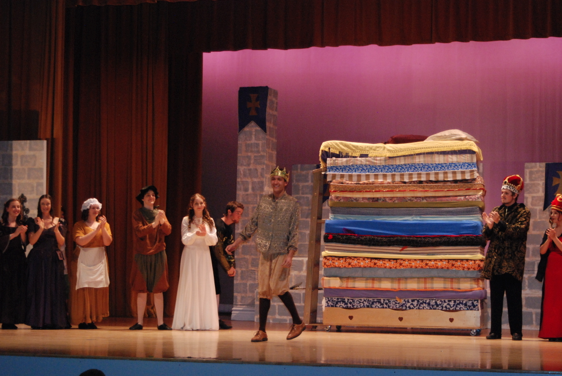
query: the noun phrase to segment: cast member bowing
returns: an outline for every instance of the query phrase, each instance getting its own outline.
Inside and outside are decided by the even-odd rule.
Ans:
[[[16,324],[25,322],[26,274],[26,257],[25,252],[26,234],[28,227],[24,223],[21,204],[18,199],[12,198],[5,203],[0,223],[0,321],[2,324],[2,329],[18,329]]]
[[[136,198],[143,206],[133,213],[133,222],[134,234],[133,238],[134,254],[134,260],[131,272],[131,283],[133,291],[137,291],[137,323],[128,329],[133,330],[142,330],[148,292],[153,294],[154,302],[159,330],[172,330],[164,322],[164,308],[163,293],[169,288],[168,277],[168,267],[166,250],[165,237],[171,233],[172,229],[164,211],[156,208],[155,203],[159,196],[157,188],[152,185],[142,188]]]
[[[539,275],[542,271],[544,278],[542,305],[539,338],[549,339],[549,341],[562,341],[562,301],[560,298],[560,292],[562,289],[562,196],[558,194],[551,205],[550,220],[551,228],[546,230],[540,249],[541,259],[537,279],[542,280]]]
[[[105,247],[111,245],[113,239],[110,227],[105,216],[99,214],[103,205],[95,198],[90,198],[81,205],[81,216],[82,220],[76,223],[73,228],[73,238],[77,246],[74,252],[71,263],[70,286],[70,314],[71,324],[78,325],[78,329],[98,329],[94,322],[100,322],[104,317],[109,317],[109,276],[107,255]]]
[[[26,324],[35,329],[56,329],[69,328],[66,305],[66,283],[64,275],[64,257],[59,247],[65,243],[66,226],[60,222],[58,217],[54,217],[52,211],[52,199],[50,195],[46,194],[40,197],[37,210],[38,214],[33,225],[33,229],[29,229],[29,242],[33,247],[28,255],[27,286],[27,307]]]
[[[214,280],[209,246],[214,246],[217,242],[216,228],[213,220],[210,216],[206,206],[205,198],[201,194],[196,194],[191,197],[187,216],[182,219],[182,241],[184,245],[180,267],[180,275],[174,317],[172,328],[182,330],[219,330],[219,322]]]

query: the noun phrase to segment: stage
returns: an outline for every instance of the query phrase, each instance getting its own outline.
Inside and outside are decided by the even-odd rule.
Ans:
[[[470,336],[467,332],[422,334],[404,330],[394,333],[343,328],[343,332],[327,331],[321,326],[314,331],[309,328],[299,337],[288,342],[285,338],[289,329],[289,324],[268,324],[269,342],[251,344],[250,340],[257,328],[257,323],[233,321],[233,330],[187,332],[181,331],[157,331],[155,319],[147,319],[143,331],[131,331],[127,328],[135,322],[133,318],[108,318],[101,323],[98,330],[33,330],[22,324],[18,330],[0,330],[0,375],[78,375],[86,369],[97,368],[109,375],[121,376],[147,374],[207,374],[217,372],[232,374],[276,374],[339,375],[343,372],[359,375],[377,373],[390,375],[449,371],[458,375],[463,372],[550,373],[562,373],[562,343],[550,342],[537,338],[537,331],[524,331],[523,341],[512,341],[508,331],[504,331],[502,340],[485,340],[486,329],[480,336]]]

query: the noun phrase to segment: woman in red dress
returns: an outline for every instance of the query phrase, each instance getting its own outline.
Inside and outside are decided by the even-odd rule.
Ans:
[[[551,228],[547,229],[540,248],[541,258],[541,265],[546,261],[546,268],[544,276],[541,321],[539,337],[553,341],[562,341],[562,300],[559,296],[562,286],[562,195],[557,195],[551,205],[550,222]]]

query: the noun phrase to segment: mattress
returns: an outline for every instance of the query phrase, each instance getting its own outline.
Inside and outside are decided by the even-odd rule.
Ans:
[[[354,165],[392,166],[414,164],[438,164],[461,163],[477,163],[476,153],[471,150],[463,150],[456,152],[445,152],[429,153],[413,154],[396,157],[368,157],[346,158],[335,157],[326,159],[326,164],[328,169],[335,166]]]
[[[332,215],[355,215],[376,216],[393,217],[391,216],[402,217],[418,217],[422,220],[421,218],[430,218],[433,216],[456,217],[473,216],[478,216],[480,219],[481,211],[475,207],[453,207],[431,208],[387,208],[349,207],[334,207],[330,209]]]
[[[321,253],[323,257],[329,256],[346,257],[360,257],[383,258],[396,258],[396,255],[390,254],[385,254],[373,252],[364,252],[342,251],[332,251],[328,249],[328,246],[326,246],[326,250]],[[459,254],[449,254],[447,255],[402,255],[401,258],[404,259],[425,259],[430,260],[435,259],[454,259],[477,260],[485,260],[485,255]]]
[[[325,288],[332,288],[370,290],[391,290],[396,291],[413,290],[418,291],[441,290],[461,291],[476,290],[481,290],[485,288],[485,280],[481,278],[439,278],[435,277],[419,278],[368,278],[346,277],[322,277],[322,286]]]
[[[463,163],[415,163],[395,165],[352,164],[338,165],[328,165],[326,172],[328,174],[394,174],[417,173],[453,172],[454,171],[477,171],[478,167],[476,163],[465,162]]]
[[[476,246],[481,247],[485,246],[485,238],[481,235],[453,236],[373,236],[363,235],[341,234],[325,233],[324,238],[324,242],[328,248],[332,243],[368,246],[370,247],[377,246],[387,247],[392,246],[429,247],[454,246]],[[357,248],[348,248],[355,252]]]
[[[456,311],[480,311],[480,301],[475,299],[430,299],[418,298],[396,299],[372,298],[349,298],[329,297],[325,299],[325,308],[331,308],[356,309],[384,309],[401,310],[405,311],[410,310]]]
[[[436,269],[417,268],[399,269],[369,268],[325,268],[323,272],[324,277],[353,277],[376,278],[481,278],[481,273],[477,270],[458,270]]]
[[[428,256],[441,255],[447,256],[456,254],[469,255],[483,255],[484,251],[483,248],[477,246],[465,247],[461,246],[457,247],[452,246],[448,247],[388,247],[366,246],[347,244],[330,243],[327,250],[334,252],[340,251],[347,252],[355,252],[353,253],[363,252],[394,255],[395,258],[401,258],[405,255],[424,255]]]
[[[374,220],[370,221],[344,220],[326,220],[325,225],[325,232],[336,234],[347,234],[377,236],[446,236],[469,235],[481,235],[482,231],[482,221],[410,221],[406,222],[400,221],[382,221]]]
[[[374,268],[397,269],[438,269],[461,270],[467,270],[482,271],[484,262],[480,260],[434,259],[433,260],[415,259],[382,259],[362,257],[334,257],[331,256],[322,258],[322,264],[324,268]]]
[[[379,298],[402,299],[414,298],[441,299],[472,299],[483,300],[487,298],[487,293],[485,289],[466,291],[441,291],[437,290],[425,291],[414,291],[410,290],[404,291],[376,290],[341,289],[340,289],[324,288],[323,293],[325,298],[330,297],[353,298]]]
[[[414,172],[392,173],[332,173],[326,172],[327,181],[343,180],[352,182],[375,181],[403,182],[422,181],[449,181],[471,179],[476,179],[479,175],[477,170],[474,169],[470,170],[439,171],[429,172]]]

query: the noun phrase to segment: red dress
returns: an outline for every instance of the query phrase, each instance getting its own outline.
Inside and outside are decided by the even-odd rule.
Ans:
[[[553,242],[549,248],[550,253],[548,257],[547,265],[544,282],[542,310],[542,318],[539,335],[539,338],[562,338],[562,300],[560,297],[560,291],[562,291],[562,253]],[[562,236],[558,239],[562,240]]]

